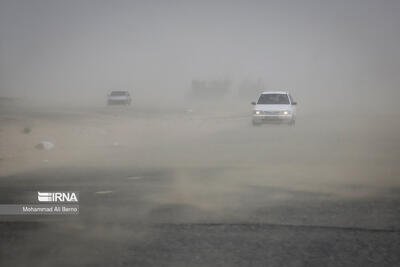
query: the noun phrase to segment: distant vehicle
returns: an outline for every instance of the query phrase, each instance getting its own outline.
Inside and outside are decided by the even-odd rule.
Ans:
[[[131,99],[130,93],[127,91],[113,91],[109,94],[108,95],[108,105],[130,105],[132,100]]]
[[[294,125],[296,118],[296,107],[297,103],[293,101],[293,99],[289,93],[280,91],[281,92],[262,92],[257,102],[258,103],[252,102],[253,106],[254,105],[252,122],[254,126],[259,125],[263,123],[286,123],[290,125]]]

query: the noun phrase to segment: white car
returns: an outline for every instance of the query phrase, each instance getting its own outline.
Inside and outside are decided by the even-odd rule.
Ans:
[[[130,105],[131,103],[131,97],[128,91],[113,91],[109,94],[108,95],[108,105]]]
[[[257,103],[253,102],[251,103],[254,105],[252,122],[254,126],[264,123],[270,123],[274,122],[281,123],[286,123],[290,125],[294,125],[296,118],[296,107],[297,103],[293,101],[293,99],[289,93],[280,91],[275,92],[263,92],[258,99]]]

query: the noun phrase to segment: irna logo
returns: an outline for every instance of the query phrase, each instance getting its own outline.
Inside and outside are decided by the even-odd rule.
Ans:
[[[38,192],[38,201],[41,202],[78,202],[78,198],[77,196],[78,194],[74,192]]]

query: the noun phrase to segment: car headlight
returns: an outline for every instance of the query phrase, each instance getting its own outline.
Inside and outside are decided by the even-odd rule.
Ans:
[[[288,111],[282,111],[282,114],[284,115],[288,115],[292,112]]]
[[[260,115],[261,113],[261,111],[259,110],[255,110],[254,113],[256,115]]]

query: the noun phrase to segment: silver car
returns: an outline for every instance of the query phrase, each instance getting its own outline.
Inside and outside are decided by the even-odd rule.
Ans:
[[[290,125],[294,125],[296,118],[296,107],[297,103],[293,101],[293,100],[290,94],[286,92],[279,91],[277,92],[263,92],[258,99],[257,103],[253,102],[251,103],[254,105],[252,122],[254,126],[264,123],[286,123]]]
[[[113,91],[109,94],[108,95],[108,105],[130,105],[132,100],[129,92],[127,91]]]

